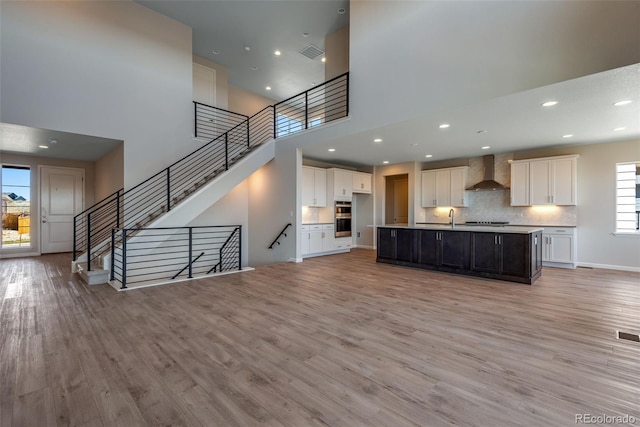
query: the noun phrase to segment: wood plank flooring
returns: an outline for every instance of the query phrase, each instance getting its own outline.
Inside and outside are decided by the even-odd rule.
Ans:
[[[615,338],[615,330],[640,333],[640,274],[589,269],[567,270],[548,268],[533,286],[451,275],[375,263],[374,251],[356,249],[349,254],[312,258],[301,263],[264,266],[252,272],[119,293],[107,285],[87,287],[69,272],[70,254],[0,261],[0,426],[325,426],[437,426],[453,424],[467,426],[574,426],[576,414],[632,415],[640,423],[640,344]]]

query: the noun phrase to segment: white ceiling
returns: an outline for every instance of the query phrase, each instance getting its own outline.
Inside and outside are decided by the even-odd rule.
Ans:
[[[354,165],[381,165],[384,160],[393,163],[409,161],[438,161],[448,159],[522,150],[538,147],[553,147],[576,144],[587,144],[635,139],[640,140],[640,64],[629,66],[460,107],[441,111],[391,125],[379,127],[337,138],[321,138],[303,147],[305,157],[331,162],[342,162]],[[622,100],[634,100],[631,104],[616,107],[613,103]],[[542,107],[542,103],[553,99],[559,103],[552,107]],[[439,124],[450,123],[450,128],[440,129]],[[382,138],[381,144],[373,141],[377,138]],[[571,139],[562,137],[572,133]],[[328,148],[335,148],[336,152],[329,152]],[[486,151],[481,146],[491,146]],[[425,158],[428,153],[434,157]]]
[[[273,99],[284,98],[307,89],[311,82],[322,80],[322,63],[309,60],[296,53],[309,43],[323,48],[324,36],[350,22],[352,117],[347,121],[292,137],[291,143],[301,147],[305,157],[352,165],[379,165],[383,162],[432,161],[535,148],[635,139],[640,139],[640,58],[640,2],[569,1],[470,1],[318,1],[314,0],[264,1],[137,1],[192,27],[194,53],[229,67],[229,82]],[[633,104],[614,108],[614,101],[632,98]],[[550,99],[559,101],[555,107],[541,108],[541,104]],[[276,47],[284,53],[278,59],[272,54]],[[270,94],[264,91],[266,83],[275,88]],[[345,15],[336,14],[339,7],[348,8]],[[450,123],[449,129],[439,129],[440,123]],[[220,49],[220,55],[212,55],[212,49]],[[243,50],[245,45],[251,46],[250,53]],[[308,39],[300,36],[309,31]]]
[[[85,161],[96,161],[123,141],[51,130],[33,128],[12,124],[0,123],[0,151],[24,154],[36,156]],[[42,148],[38,146],[44,146],[49,148]]]
[[[349,0],[320,1],[316,0],[272,1],[268,0],[250,1],[158,1],[136,0],[137,3],[170,17],[192,28],[193,32],[193,53],[227,67],[230,84],[234,85],[275,100],[282,100],[306,90],[324,80],[324,65],[319,57],[312,60],[299,53],[305,47],[313,45],[323,50],[325,36],[347,25],[349,21]],[[280,50],[281,56],[274,56],[274,50]],[[341,8],[345,9],[344,15],[337,12]],[[265,86],[271,86],[271,91],[266,91]],[[251,48],[247,52],[245,46]],[[220,53],[214,54],[214,49]],[[307,38],[302,35],[308,33]]]

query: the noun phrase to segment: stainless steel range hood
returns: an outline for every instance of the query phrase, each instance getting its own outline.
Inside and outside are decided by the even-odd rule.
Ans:
[[[484,175],[484,179],[480,182],[470,187],[466,190],[481,191],[488,191],[507,190],[508,188],[494,180],[494,166],[495,160],[494,155],[483,155]]]

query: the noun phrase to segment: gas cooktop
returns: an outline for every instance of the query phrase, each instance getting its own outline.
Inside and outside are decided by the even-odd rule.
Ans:
[[[502,226],[507,225],[510,223],[507,221],[468,221],[463,224],[465,225],[469,225],[474,226],[472,225],[483,226]]]

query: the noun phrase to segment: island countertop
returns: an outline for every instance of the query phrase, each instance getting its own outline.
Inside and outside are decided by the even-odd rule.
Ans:
[[[531,234],[543,230],[543,227],[504,226],[486,226],[468,225],[460,224],[453,227],[449,224],[425,224],[418,223],[414,224],[387,224],[374,226],[378,228],[395,228],[425,230],[439,230],[475,232],[505,233],[518,234]]]

